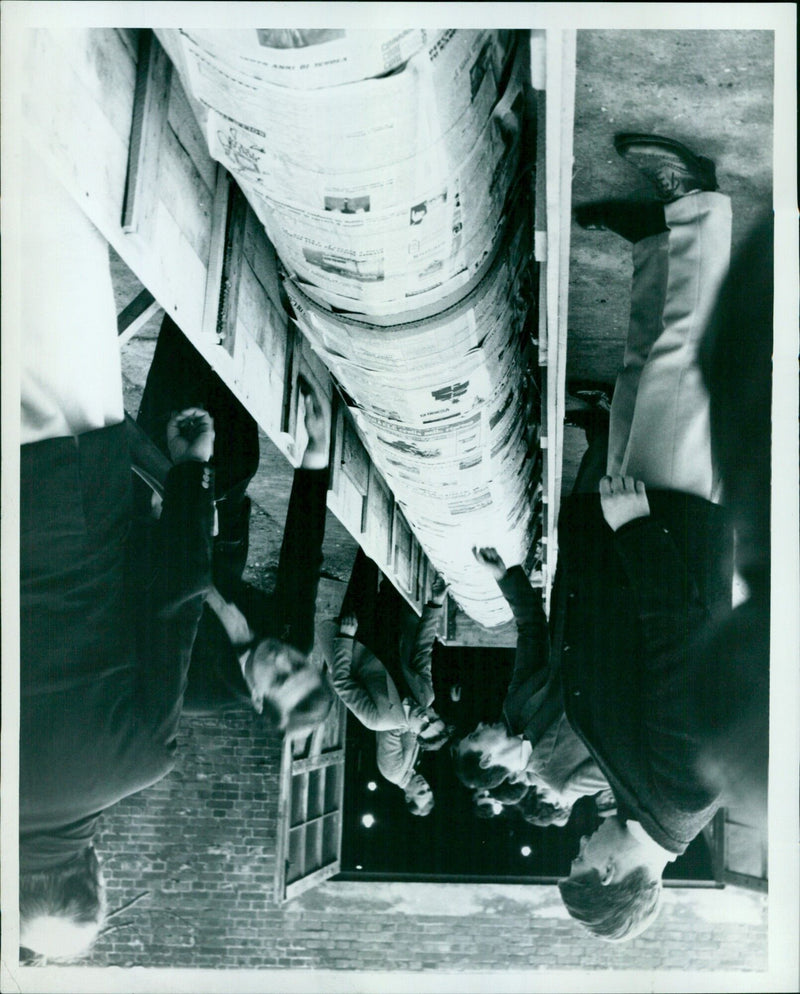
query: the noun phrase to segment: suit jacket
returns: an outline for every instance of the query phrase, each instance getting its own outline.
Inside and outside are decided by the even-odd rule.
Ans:
[[[214,582],[222,595],[240,609],[258,640],[267,637],[278,638],[306,654],[312,650],[314,642],[314,619],[321,564],[325,522],[328,470],[311,470],[299,468],[295,472],[284,531],[275,588],[270,595],[241,580],[245,559],[234,550],[235,566],[231,566],[231,557],[220,555],[218,545],[214,559]],[[250,694],[242,673],[238,650],[233,646],[226,630],[210,606],[206,605],[203,610],[193,650],[184,709],[187,714],[210,714],[250,701]],[[246,532],[247,517],[242,525]],[[238,543],[230,543],[236,551]]]
[[[694,702],[697,680],[689,658],[690,643],[699,630],[730,609],[732,574],[732,533],[724,509],[694,496],[650,490],[651,516],[628,523],[615,533],[604,522],[598,494],[578,494],[565,499],[559,522],[559,559],[551,603],[549,660],[542,648],[527,650],[515,671],[505,708],[511,731],[522,731],[535,744],[563,711],[614,790],[621,812],[640,821],[652,838],[671,852],[681,853],[712,816],[719,802],[715,791],[702,782],[696,772],[704,730]],[[512,609],[522,610],[524,627],[535,626],[530,607],[515,608],[512,590]]]
[[[690,663],[689,646],[699,630],[730,610],[733,561],[732,531],[724,508],[700,498],[678,493],[649,491],[651,516],[632,521],[614,533],[604,522],[598,494],[576,495],[565,500],[559,527],[560,556],[551,619],[554,658],[560,660],[563,701],[568,718],[608,778],[622,811],[640,822],[651,837],[669,851],[681,854],[713,815],[719,803],[717,792],[702,781],[697,770],[704,728],[693,703],[697,694],[697,677]]]
[[[123,424],[78,437],[51,439],[21,448],[21,639],[20,832],[22,869],[41,869],[60,863],[87,845],[100,811],[159,780],[172,768],[190,654],[204,599],[211,582],[211,534],[213,518],[213,471],[206,465],[191,461],[174,467],[168,476],[160,521],[136,524],[132,520],[130,459]]]
[[[384,665],[372,651],[352,637],[340,636],[335,621],[325,625],[321,634],[324,649],[329,661],[334,689],[348,708],[364,726],[376,732],[377,766],[386,779],[403,788],[411,778],[419,752],[416,733],[409,729],[407,714],[394,681]],[[413,642],[400,645],[401,663],[409,685],[417,700],[417,707],[426,708],[434,701],[430,673],[431,654],[442,607],[431,603],[425,605],[422,615],[416,625]]]

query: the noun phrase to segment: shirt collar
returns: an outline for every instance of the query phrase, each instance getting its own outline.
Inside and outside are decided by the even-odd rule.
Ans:
[[[668,862],[674,862],[677,857],[677,853],[673,853],[666,849],[658,843],[649,835],[641,824],[637,821],[630,819],[626,821],[626,826],[631,835],[638,841],[656,851],[660,854],[666,857]]]

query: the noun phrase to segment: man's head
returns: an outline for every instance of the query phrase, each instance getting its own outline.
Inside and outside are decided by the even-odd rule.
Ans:
[[[498,786],[511,774],[519,771],[521,754],[519,737],[509,735],[503,723],[480,723],[475,730],[454,744],[451,751],[456,774],[463,784],[470,788],[482,788],[491,789]]]
[[[609,941],[618,941],[633,938],[647,929],[654,920],[660,908],[661,876],[667,857],[663,850],[643,837],[632,833],[629,827],[615,816],[606,819],[592,836],[582,838],[578,855],[572,862],[570,876],[558,883],[562,898],[570,914],[593,934]]]
[[[36,955],[53,961],[74,959],[84,955],[92,946],[105,922],[106,910],[105,884],[97,857],[92,846],[88,846],[81,854],[62,866],[40,871],[20,872],[19,880],[20,947]]]
[[[489,789],[474,789],[472,798],[473,806],[473,812],[478,818],[487,819],[500,816],[508,810],[518,807],[528,792],[528,785],[520,781],[513,782],[506,779],[496,787]]]
[[[562,803],[557,794],[545,786],[538,785],[534,788],[531,788],[519,805],[520,813],[525,821],[537,827],[562,827],[567,824],[572,812],[572,805]]]
[[[333,704],[333,693],[325,678],[308,657],[286,643],[273,638],[266,638],[257,643],[246,659],[244,669],[245,680],[250,690],[252,703],[257,713],[265,713],[275,727],[288,735],[308,734],[326,718]]]
[[[453,730],[452,726],[447,726],[441,718],[436,717],[425,725],[420,731],[417,739],[419,746],[422,751],[437,751],[442,748],[445,744],[449,740]]]
[[[421,774],[414,773],[411,779],[404,789],[405,800],[411,814],[422,817],[429,815],[434,808],[434,798],[432,788]]]

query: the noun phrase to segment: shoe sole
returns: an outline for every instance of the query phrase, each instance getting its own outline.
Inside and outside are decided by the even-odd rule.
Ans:
[[[624,152],[633,145],[644,143],[660,146],[683,156],[696,164],[698,170],[702,172],[710,184],[712,193],[717,187],[715,165],[714,161],[707,157],[696,154],[686,146],[674,139],[659,135],[640,133],[618,133],[614,138],[614,146],[619,155],[624,156]]]

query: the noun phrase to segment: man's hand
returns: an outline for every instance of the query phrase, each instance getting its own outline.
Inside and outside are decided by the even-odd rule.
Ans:
[[[167,426],[167,443],[172,463],[177,464],[193,460],[203,462],[209,461],[213,455],[214,441],[214,431],[213,420],[208,412],[201,408],[193,407],[172,415]]]
[[[434,579],[431,589],[430,602],[437,605],[441,606],[444,602],[448,587],[448,585],[442,574],[437,573]]]
[[[349,613],[340,619],[339,635],[352,637],[356,634],[358,626],[358,620],[354,613]]]
[[[502,580],[506,573],[506,566],[494,547],[473,547],[472,551],[476,560],[490,572],[496,581]]]
[[[328,465],[329,459],[331,412],[329,402],[316,386],[311,384],[304,376],[299,376],[298,385],[303,398],[305,410],[304,420],[308,441],[301,465],[307,469],[325,469]]]
[[[616,532],[621,526],[635,519],[650,516],[650,509],[644,483],[628,476],[604,476],[601,480],[599,486],[603,516],[611,529]]]

